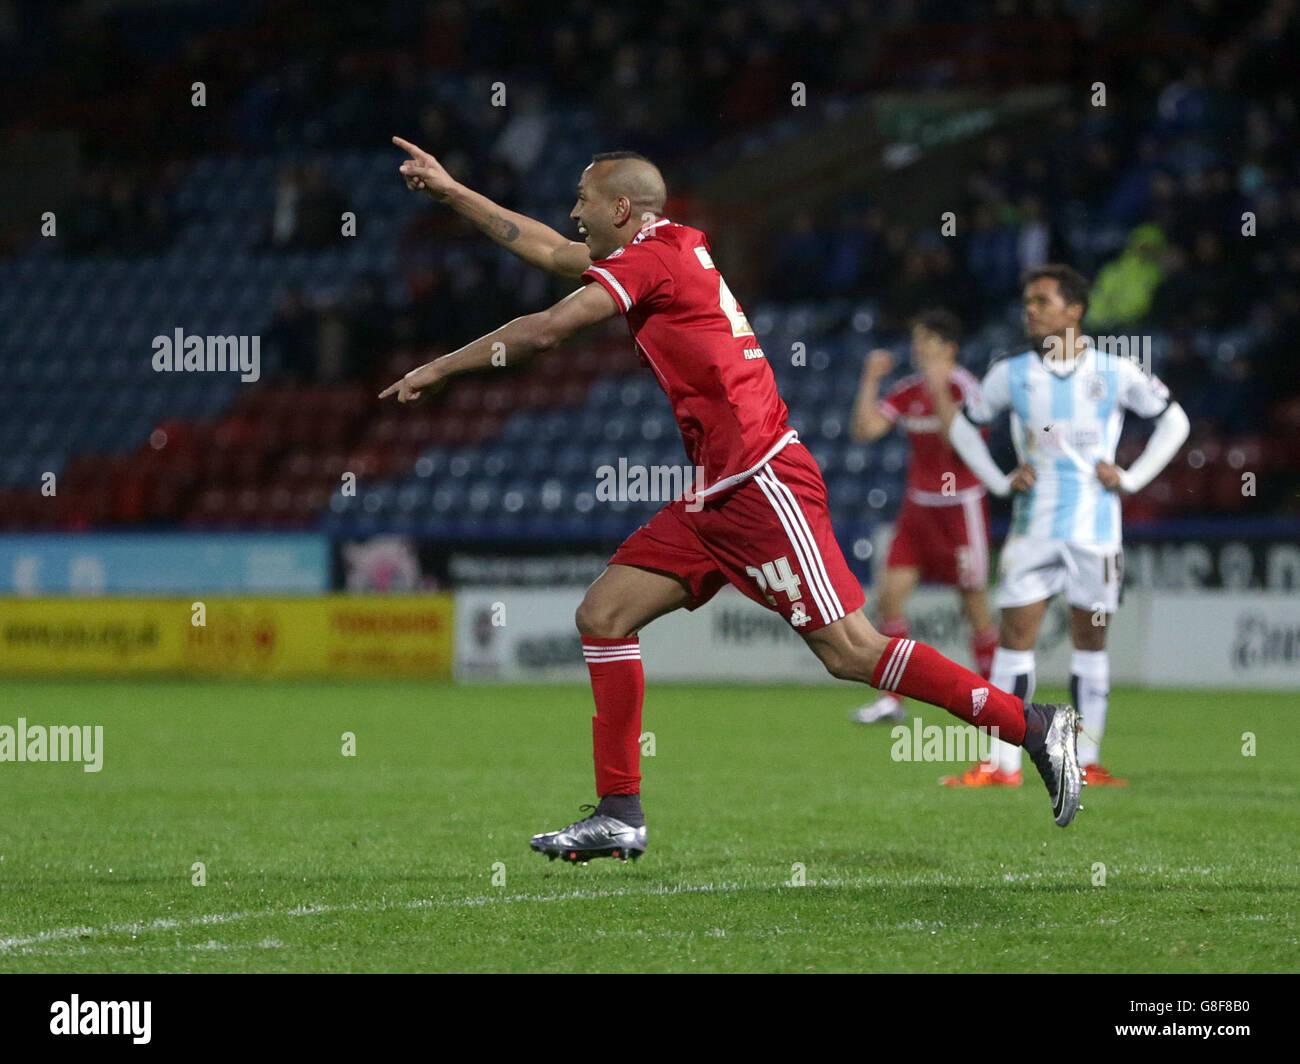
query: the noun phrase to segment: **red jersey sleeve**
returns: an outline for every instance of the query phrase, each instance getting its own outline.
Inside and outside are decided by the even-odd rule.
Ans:
[[[901,414],[899,404],[902,394],[906,389],[901,381],[893,387],[884,397],[878,400],[877,409],[891,424],[896,422]]]
[[[631,243],[617,250],[608,257],[593,263],[581,276],[583,283],[598,283],[607,290],[614,299],[620,314],[627,314],[634,306],[648,309],[665,304],[672,298],[673,278],[664,260],[651,247],[641,243]]]

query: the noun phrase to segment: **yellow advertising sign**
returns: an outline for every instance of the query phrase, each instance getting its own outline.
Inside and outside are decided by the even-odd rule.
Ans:
[[[188,605],[165,599],[131,600],[93,600],[0,598],[0,672],[91,673],[178,671],[182,666],[185,635],[183,625],[188,623]]]
[[[445,678],[451,677],[453,596],[440,594],[415,596],[335,595],[307,598],[208,598],[200,602],[170,599],[0,599],[0,672],[90,673],[181,672],[224,675],[400,675]]]

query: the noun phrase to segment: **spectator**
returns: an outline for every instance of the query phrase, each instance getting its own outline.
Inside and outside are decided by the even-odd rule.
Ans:
[[[810,297],[817,293],[820,272],[823,265],[824,243],[816,232],[812,213],[800,210],[791,220],[788,229],[778,237],[773,273],[770,280],[771,287],[780,299],[796,300]]]
[[[1050,226],[1045,219],[1041,200],[1035,195],[1027,195],[1020,201],[1020,225],[1017,237],[1016,258],[1018,276],[1059,258],[1055,246],[1056,242]]]
[[[967,265],[976,285],[984,296],[997,299],[1006,298],[1016,290],[1020,273],[1019,264],[1019,235],[1015,226],[1005,223],[998,215],[1007,208],[1002,204],[987,202],[976,207],[972,233],[967,246]]]
[[[286,165],[279,171],[274,205],[269,228],[269,246],[281,250],[317,250],[335,242],[341,233],[344,202],[341,196],[326,180],[321,166],[303,167]]]
[[[1093,285],[1085,324],[1090,328],[1122,327],[1134,324],[1148,315],[1154,294],[1164,276],[1163,257],[1166,245],[1165,236],[1156,225],[1146,224],[1132,231],[1122,254],[1102,268]]]
[[[316,314],[307,306],[301,290],[296,287],[289,289],[275,313],[265,336],[267,353],[278,359],[280,372],[294,381],[309,382],[317,377],[315,349],[317,326]]]

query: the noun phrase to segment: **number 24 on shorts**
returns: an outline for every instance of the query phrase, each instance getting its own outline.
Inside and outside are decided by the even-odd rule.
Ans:
[[[785,592],[791,602],[801,599],[802,595],[800,588],[801,578],[793,573],[787,557],[783,556],[773,561],[763,562],[761,570],[752,566],[746,566],[746,573],[756,581],[768,601],[774,607],[778,605],[773,592]]]

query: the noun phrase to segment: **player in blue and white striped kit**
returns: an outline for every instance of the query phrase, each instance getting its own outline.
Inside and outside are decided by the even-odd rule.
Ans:
[[[1109,697],[1109,661],[1105,646],[1107,621],[1118,605],[1123,564],[1120,494],[1140,491],[1170,462],[1188,435],[1188,417],[1157,378],[1107,344],[1099,351],[1078,329],[1087,307],[1088,281],[1068,266],[1045,266],[1026,275],[1023,295],[1025,328],[1034,348],[994,364],[976,395],[960,413],[953,407],[943,411],[952,443],[969,468],[998,496],[1016,492],[1011,529],[1001,555],[996,605],[1001,608],[1000,635],[990,682],[1029,700],[1035,687],[1034,643],[1049,600],[1064,590],[1071,606],[1071,692],[1083,722],[1077,752],[1089,784],[1119,783],[1099,763]],[[995,465],[978,428],[1009,409],[1013,440],[1020,464],[1010,476]],[[1116,451],[1126,411],[1157,420],[1147,447],[1127,471],[1114,465]],[[1020,783],[1020,749],[998,742],[995,763],[971,770],[1008,785]]]

